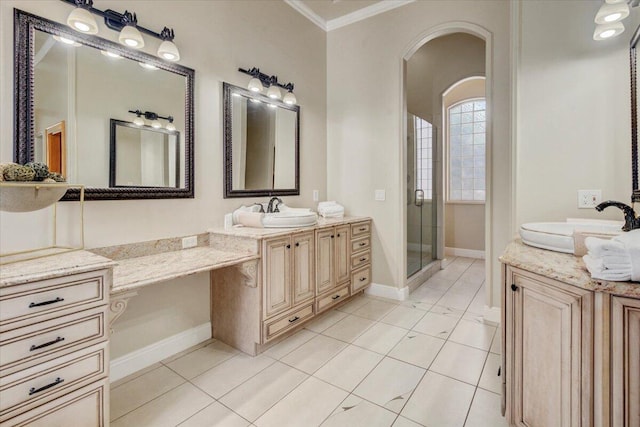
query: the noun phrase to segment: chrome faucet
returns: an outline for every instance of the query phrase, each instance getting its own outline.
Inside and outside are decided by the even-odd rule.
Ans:
[[[640,229],[640,217],[637,217],[635,212],[633,208],[621,202],[609,200],[601,203],[595,208],[598,212],[602,211],[606,208],[610,206],[616,207],[622,210],[624,215],[625,223],[621,230],[626,231],[630,231],[634,229]]]
[[[279,212],[278,206],[283,203],[281,199],[277,197],[272,197],[269,202],[268,205],[267,209],[267,213],[274,213]],[[277,201],[277,204],[275,205],[275,209],[273,205],[274,201]]]

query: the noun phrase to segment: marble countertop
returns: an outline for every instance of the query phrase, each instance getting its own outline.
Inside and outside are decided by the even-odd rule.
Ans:
[[[196,247],[188,249],[118,260],[114,268],[113,275],[112,295],[132,290],[157,283],[197,273],[231,266],[258,259],[258,255],[223,251],[209,247]]]
[[[588,290],[603,292],[634,298],[640,298],[640,282],[615,282],[592,279],[581,258],[573,255],[555,252],[525,245],[520,240],[516,240],[507,246],[503,255],[499,258],[501,262],[518,268]]]
[[[79,250],[49,256],[36,259],[17,262],[0,266],[0,288],[10,286],[18,285],[30,282],[48,279],[74,274],[97,270],[110,267],[116,264],[111,260],[84,250]]]
[[[239,226],[235,226],[229,229],[222,228],[210,229],[208,233],[223,235],[256,239],[260,239],[280,236],[297,232],[311,231],[316,229],[338,225],[349,224],[358,222],[371,220],[371,217],[353,216],[346,216],[342,218],[325,218],[319,217],[317,225],[312,226],[289,228],[259,228]]]

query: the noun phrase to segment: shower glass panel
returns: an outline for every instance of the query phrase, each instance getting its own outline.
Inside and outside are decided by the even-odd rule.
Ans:
[[[435,128],[427,121],[409,113],[407,125],[407,203],[407,276],[409,277],[418,272],[435,258],[435,203],[434,168]]]

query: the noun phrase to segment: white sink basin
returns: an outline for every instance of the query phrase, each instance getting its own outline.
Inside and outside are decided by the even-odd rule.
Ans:
[[[261,228],[290,228],[312,226],[316,224],[318,219],[317,214],[309,209],[303,208],[291,208],[283,205],[280,212],[270,213],[262,213],[256,211],[256,207],[242,207],[233,213],[233,223],[248,227]]]
[[[608,238],[621,233],[622,222],[597,220],[567,220],[567,222],[551,222],[529,223],[521,225],[519,232],[523,242],[528,245],[553,251],[574,254],[576,253],[575,240],[575,234],[587,235]]]

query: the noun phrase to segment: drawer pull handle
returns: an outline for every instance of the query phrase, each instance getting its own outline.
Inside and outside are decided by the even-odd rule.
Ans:
[[[365,244],[367,243],[363,242],[358,245],[361,247],[367,245]]]
[[[65,338],[61,337],[57,337],[57,338],[49,342],[39,345],[33,345],[30,347],[30,351],[34,351],[39,349],[44,348],[49,346],[60,342],[65,340]]]
[[[341,297],[340,295],[336,295],[331,298],[334,300],[335,300]]]
[[[359,279],[361,282],[366,280],[366,277],[363,277]]]
[[[360,262],[362,262],[366,261],[367,258],[365,257],[361,258],[360,257]]]
[[[365,231],[366,229],[366,227],[363,227],[359,228],[359,231]]]
[[[33,303],[35,302],[30,303],[28,307],[31,308],[43,306],[60,302],[64,301],[64,298],[57,297],[55,299],[38,303]]]
[[[49,384],[44,386],[37,389],[32,387],[29,391],[29,396],[44,391],[57,385],[65,381],[64,380],[63,378],[57,377],[55,381]]]
[[[292,323],[300,319],[298,318],[300,317],[296,316],[292,319],[289,319],[289,323]]]

